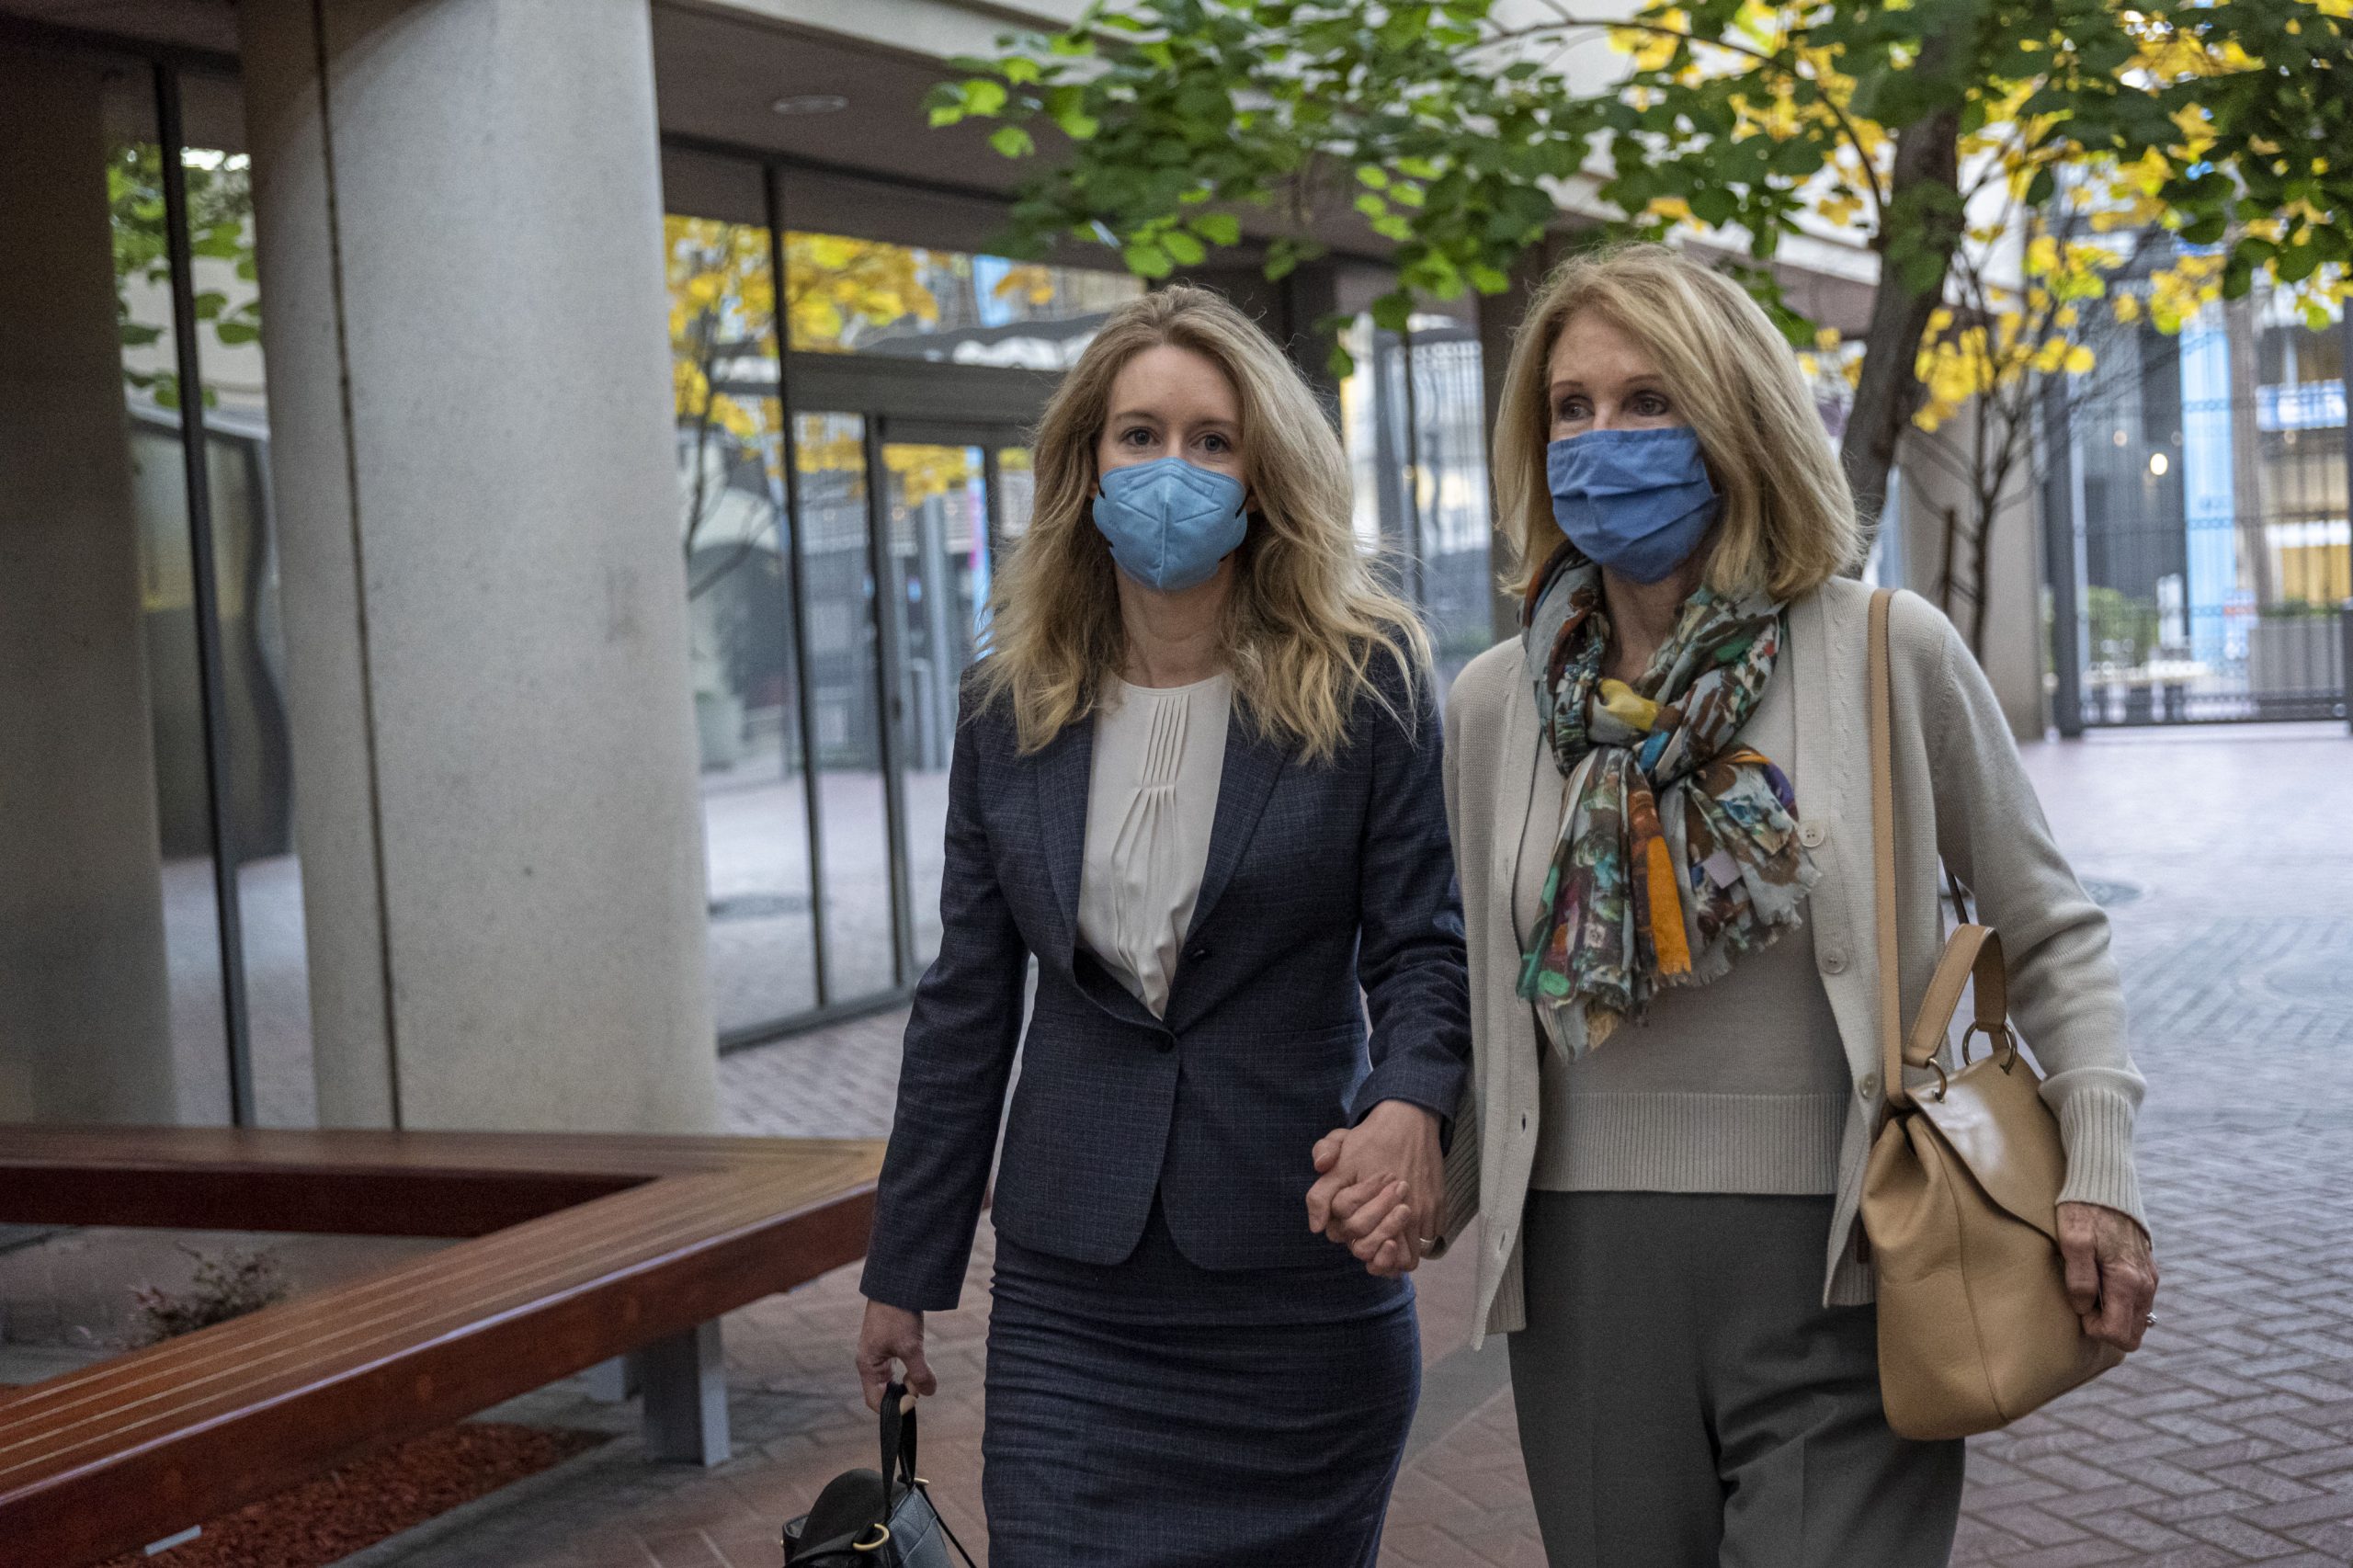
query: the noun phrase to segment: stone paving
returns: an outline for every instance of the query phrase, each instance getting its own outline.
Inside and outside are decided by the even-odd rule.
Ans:
[[[2029,748],[2029,762],[2064,846],[2113,909],[2140,1059],[2153,1085],[2141,1153],[2165,1274],[2160,1328],[2130,1365],[2006,1433],[1974,1444],[1958,1563],[2024,1568],[2219,1568],[2252,1562],[2300,1568],[2353,1563],[2353,742],[2333,728],[2135,733]],[[847,1360],[861,1305],[847,1270],[730,1317],[726,1327],[740,1458],[710,1473],[646,1467],[630,1437],[348,1561],[374,1568],[774,1568],[777,1524],[840,1469],[870,1460],[870,1428]],[[1541,1564],[1499,1344],[1473,1356],[1465,1346],[1471,1246],[1421,1274],[1427,1390],[1391,1516],[1383,1564]],[[721,1066],[730,1127],[745,1131],[870,1135],[888,1126],[900,1014],[729,1056]],[[984,1551],[977,1481],[989,1237],[984,1224],[961,1308],[930,1325],[942,1396],[926,1404],[924,1462],[955,1528]],[[505,1413],[619,1427],[626,1415],[559,1384]]]

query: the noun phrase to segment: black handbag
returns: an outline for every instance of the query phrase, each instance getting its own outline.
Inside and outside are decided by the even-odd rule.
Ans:
[[[783,1526],[782,1541],[786,1568],[954,1568],[948,1551],[951,1545],[969,1568],[977,1566],[938,1514],[916,1471],[917,1427],[913,1398],[895,1381],[887,1388],[880,1415],[881,1471],[852,1469],[825,1485],[810,1511]]]

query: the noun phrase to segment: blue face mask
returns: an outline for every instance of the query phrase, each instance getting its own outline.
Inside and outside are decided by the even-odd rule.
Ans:
[[[1171,457],[1105,472],[1092,508],[1093,520],[1109,543],[1117,564],[1138,583],[1161,592],[1179,592],[1210,580],[1222,559],[1240,546],[1247,530],[1243,483],[1231,476]]]
[[[1659,428],[1595,430],[1548,444],[1547,472],[1555,518],[1569,540],[1595,563],[1644,584],[1664,580],[1696,550],[1718,515],[1722,503],[1707,472],[1696,433],[1687,426]]]

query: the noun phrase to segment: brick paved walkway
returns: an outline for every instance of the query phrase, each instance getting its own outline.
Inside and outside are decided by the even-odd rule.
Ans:
[[[1958,1563],[2018,1568],[2219,1568],[2249,1562],[2303,1568],[2353,1563],[2353,1062],[2352,740],[2313,728],[2140,733],[2029,749],[2029,763],[2068,852],[2112,903],[2141,1061],[2153,1084],[2142,1154],[2165,1274],[2161,1328],[2132,1364],[2008,1433],[1975,1444]],[[727,1326],[741,1459],[710,1474],[644,1467],[630,1437],[350,1561],[358,1568],[774,1568],[776,1523],[839,1469],[865,1460],[870,1430],[847,1361],[860,1305],[847,1270],[732,1317]],[[1499,1346],[1469,1353],[1467,1247],[1422,1274],[1427,1390],[1391,1517],[1383,1564],[1540,1564]],[[886,1127],[896,1071],[895,1017],[728,1057],[722,1072],[731,1126],[744,1131],[869,1133]],[[926,1405],[925,1465],[961,1533],[978,1549],[977,1448],[988,1240],[984,1227],[962,1310],[932,1321],[942,1398]],[[560,1384],[510,1413],[622,1427],[625,1415]]]

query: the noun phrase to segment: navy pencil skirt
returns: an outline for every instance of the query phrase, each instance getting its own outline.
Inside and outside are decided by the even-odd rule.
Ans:
[[[1410,1284],[1373,1278],[1336,1245],[1338,1265],[1329,1270],[1206,1271],[1178,1252],[1156,1204],[1135,1256],[1110,1267],[1077,1264],[999,1239],[988,1344],[983,1486],[993,1568],[1226,1568],[1253,1563],[1298,1568],[1373,1568],[1389,1498],[1419,1393],[1420,1351]]]

